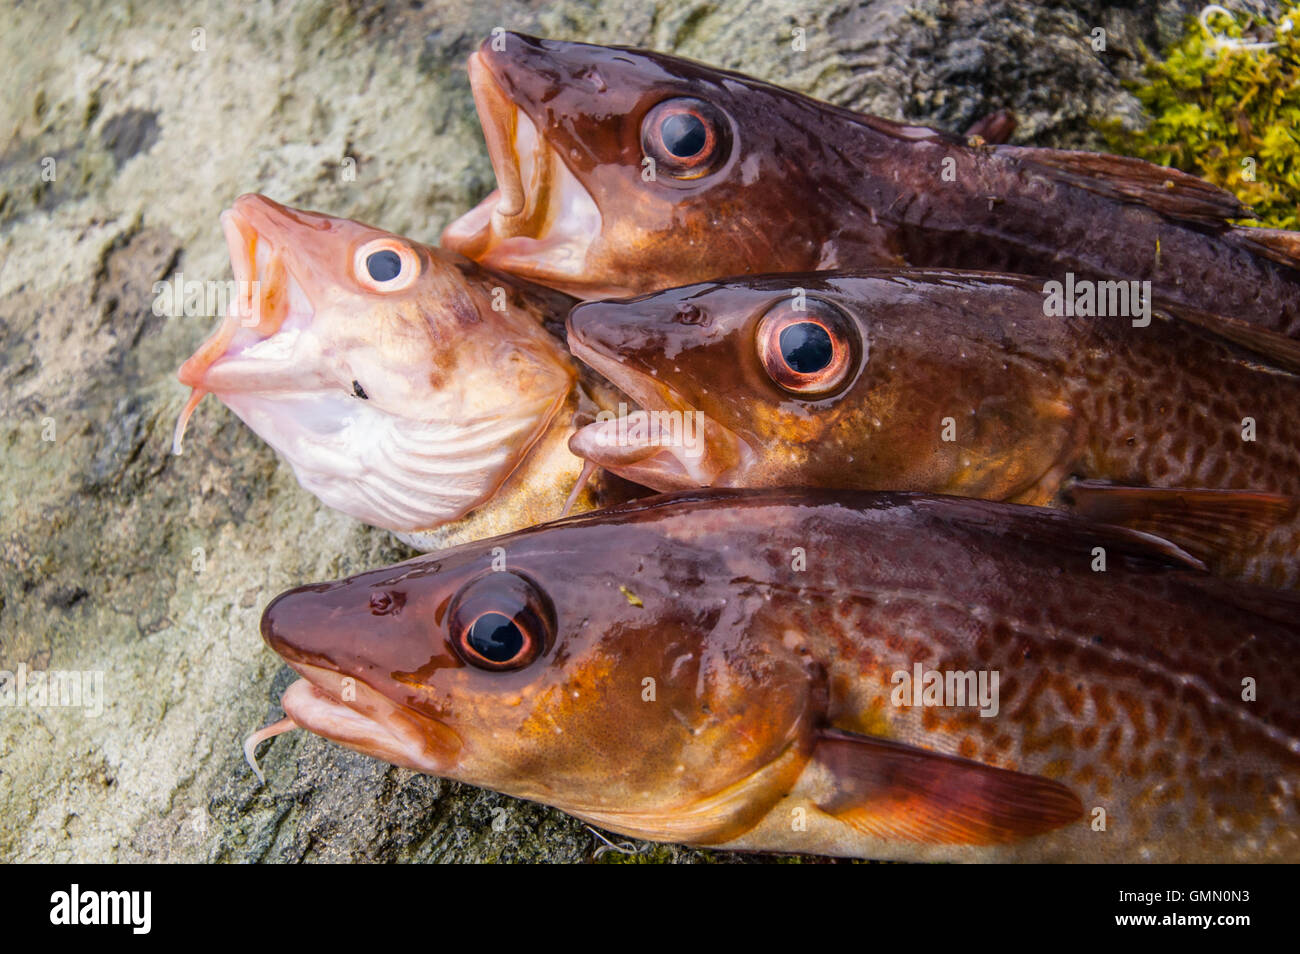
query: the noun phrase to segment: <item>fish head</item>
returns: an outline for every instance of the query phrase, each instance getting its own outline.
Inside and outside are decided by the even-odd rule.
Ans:
[[[572,451],[629,479],[663,491],[703,486],[765,487],[788,486],[913,490],[1006,500],[1034,482],[1066,451],[1070,410],[1057,399],[1061,380],[1052,368],[1054,340],[1032,288],[958,273],[885,272],[756,277],[698,284],[628,299],[580,304],[568,316],[569,349],[641,405],[623,418],[604,414],[571,437]]]
[[[820,200],[817,183],[805,173],[822,143],[808,132],[814,118],[812,102],[746,77],[654,52],[545,40],[505,32],[485,42],[469,61],[470,82],[499,188],[443,232],[443,244],[483,263],[587,299],[627,295],[723,274],[745,274],[777,260],[789,271],[818,268],[820,241],[814,234],[828,219],[808,214]]]
[[[267,643],[302,677],[282,697],[287,716],[297,725],[370,755],[425,772],[543,802],[627,833],[670,839],[699,833],[682,825],[750,824],[755,808],[796,770],[818,698],[804,661],[757,619],[771,608],[760,592],[735,597],[722,534],[735,525],[706,505],[679,509],[657,504],[617,508],[461,547],[343,580],[293,589],[274,600],[264,611],[261,630]]]
[[[291,209],[259,195],[244,195],[221,218],[234,274],[228,308],[219,328],[180,369],[179,379],[195,390],[177,429],[177,451],[190,411],[204,393],[212,392],[290,463],[301,485],[330,506],[373,525],[397,531],[424,530],[457,517],[492,495],[546,427],[569,391],[574,375],[561,346],[530,316],[519,313],[506,295],[504,310],[492,307],[479,269],[463,258],[351,220]]]

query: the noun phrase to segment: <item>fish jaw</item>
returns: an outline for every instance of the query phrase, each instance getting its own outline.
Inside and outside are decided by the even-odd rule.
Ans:
[[[283,242],[276,242],[267,226],[268,214],[287,210],[263,196],[247,195],[239,197],[230,209],[224,211],[220,219],[231,262],[235,292],[217,329],[179,369],[177,378],[193,392],[177,423],[173,438],[173,453],[180,455],[188,422],[201,397],[207,393],[226,394],[254,372],[272,387],[284,381],[284,367],[274,368],[239,358],[246,350],[275,339],[282,330],[296,334],[311,326],[316,308],[285,262]]]
[[[359,680],[347,680],[332,670],[303,663],[290,664],[303,677],[290,685],[282,696],[281,706],[294,725],[369,756],[426,774],[445,775],[452,769],[459,746],[459,738],[444,726],[424,718],[416,719]],[[346,695],[355,701],[346,703],[339,700]]]
[[[349,605],[347,586],[326,584],[295,588],[277,596],[263,611],[260,632],[266,644],[302,677],[285,691],[281,702],[287,716],[298,726],[366,754],[429,774],[444,774],[454,768],[463,749],[460,737],[432,712],[415,712],[385,673],[407,665],[411,651],[444,665],[451,659],[437,654],[437,642],[410,638],[400,600],[385,614],[369,601],[370,587],[363,583],[359,589],[368,595],[359,606]],[[368,668],[355,664],[363,656],[376,664]]]
[[[703,487],[744,486],[743,476],[756,457],[750,444],[726,426],[694,407],[669,385],[635,367],[633,361],[620,359],[602,349],[596,341],[585,337],[571,315],[568,324],[568,339],[572,353],[621,389],[642,407],[622,416],[607,417],[603,414],[574,433],[568,445],[573,453],[624,478],[662,492]]]
[[[572,388],[573,370],[561,348],[527,311],[497,312],[486,305],[485,283],[473,266],[456,255],[418,245],[360,223],[287,208],[260,196],[243,196],[222,219],[237,285],[254,291],[235,298],[216,333],[183,366],[179,377],[195,390],[176,427],[176,447],[198,399],[211,391],[291,465],[300,484],[331,507],[368,524],[403,533],[423,532],[460,517],[493,496],[554,420]],[[359,286],[351,269],[357,250],[376,240],[400,242],[421,268],[408,290],[389,297]]]
[[[487,265],[583,298],[603,297],[609,290],[589,278],[588,253],[601,235],[601,214],[593,198],[529,115],[511,100],[482,50],[471,55],[468,67],[472,91],[498,187],[476,206],[445,228],[440,241],[443,246]]]

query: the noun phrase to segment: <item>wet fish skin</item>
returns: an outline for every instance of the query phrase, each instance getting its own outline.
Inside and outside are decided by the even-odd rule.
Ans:
[[[492,272],[450,251],[430,247],[359,222],[286,207],[260,195],[241,196],[222,219],[237,280],[247,283],[212,336],[179,370],[180,380],[195,390],[177,428],[177,450],[189,414],[203,393],[213,392],[291,464],[302,486],[330,506],[373,525],[424,538],[469,513],[490,532],[502,532],[556,514],[581,464],[563,447],[578,400],[574,386],[579,374],[561,342],[543,326],[558,321],[573,301],[558,293]],[[390,289],[365,280],[361,255],[371,249],[400,253],[403,271]],[[509,482],[511,500],[482,511]]]
[[[507,175],[529,214],[513,217],[495,214],[499,192],[446,230],[442,242],[475,258],[585,298],[616,297],[682,285],[720,276],[887,266],[950,267],[1009,271],[1063,279],[1065,274],[1149,281],[1166,298],[1217,311],[1293,337],[1300,335],[1300,234],[1230,226],[1250,213],[1234,196],[1184,173],[1119,156],[972,143],[951,134],[859,114],[735,73],[661,53],[505,35],[503,43],[485,42],[472,59],[471,75],[498,179]],[[653,182],[644,178],[643,120],[658,103],[683,97],[703,102],[718,115],[720,161],[703,175],[683,180],[661,170]],[[554,200],[542,215],[548,191],[570,196],[563,211]],[[530,132],[526,143],[510,139],[524,119]],[[514,175],[526,161],[533,178]]]
[[[1222,534],[1202,555],[1220,574],[1273,586],[1300,587],[1300,521],[1293,502],[1300,497],[1300,377],[1181,318],[1178,309],[1156,309],[1148,327],[1120,317],[1045,316],[1042,279],[940,270],[865,270],[707,282],[625,300],[581,304],[568,317],[571,350],[650,411],[700,412],[705,420],[692,452],[617,431],[618,420],[587,426],[569,442],[577,454],[660,491],[702,486],[765,487],[794,486],[921,491],[1036,504],[1068,505],[1077,479],[1136,487],[1238,491],[1234,498],[1251,509],[1253,493],[1286,497],[1265,524],[1215,531],[1175,511],[1156,500],[1162,518],[1140,528],[1177,538],[1181,528],[1197,539]],[[822,302],[845,320],[844,337],[856,343],[854,363],[843,383],[825,394],[795,394],[776,383],[759,356],[764,315],[793,309],[800,294],[813,317]],[[1242,439],[1247,420],[1255,422],[1255,440]],[[1230,515],[1218,511],[1208,523],[1228,525]],[[1226,501],[1212,496],[1201,502],[1217,510]]]
[[[305,678],[285,692],[285,711],[298,725],[389,761],[559,807],[606,829],[640,837],[732,848],[921,860],[994,861],[1294,861],[1300,854],[1296,785],[1300,770],[1295,598],[1231,585],[1180,565],[1177,555],[1129,532],[1091,526],[1059,512],[962,499],[843,492],[708,491],[653,498],[284,594],[267,606],[261,629],[269,645]],[[515,672],[491,672],[470,666],[452,642],[456,607],[478,594],[475,612],[497,606],[515,614],[519,581],[526,580],[553,621],[536,660]],[[998,670],[1001,680],[999,711],[893,705],[894,674],[918,663],[937,670]],[[1110,553],[1106,573],[1091,570],[1096,544]],[[1257,681],[1257,700],[1242,701],[1246,678]],[[807,565],[795,569],[793,548],[802,547]]]

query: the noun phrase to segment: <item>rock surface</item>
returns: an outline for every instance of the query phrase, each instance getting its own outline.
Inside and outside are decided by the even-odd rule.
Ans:
[[[1090,123],[1100,117],[1142,118],[1120,81],[1136,75],[1141,48],[1167,44],[1199,4],[1174,0],[1044,3],[1033,0],[852,0],[723,2],[439,0],[417,6],[369,0],[187,5],[139,2],[23,3],[8,12],[0,42],[0,396],[0,671],[77,670],[103,673],[103,710],[0,707],[0,859],[7,861],[414,861],[745,860],[737,856],[644,845],[631,855],[599,850],[604,842],[580,822],[549,809],[383,765],[301,732],[264,746],[265,787],[244,766],[239,741],[280,714],[277,701],[291,676],[257,635],[261,607],[288,585],[342,575],[408,555],[393,538],[322,508],[235,416],[211,402],[197,412],[183,457],[169,455],[170,429],[187,395],[173,375],[216,319],[155,315],[153,283],[173,277],[223,281],[230,275],[217,215],[239,192],[260,191],[287,203],[360,219],[428,241],[494,184],[463,69],[465,57],[494,26],[547,36],[655,47],[750,73],[855,108],[961,130],[985,113],[1008,106],[1021,118],[1016,140],[1044,145],[1097,145]],[[805,30],[806,52],[791,50],[793,29]],[[1104,53],[1089,44],[1094,29],[1105,29]]]

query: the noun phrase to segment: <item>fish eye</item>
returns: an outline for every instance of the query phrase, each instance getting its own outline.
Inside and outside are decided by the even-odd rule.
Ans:
[[[454,597],[448,617],[453,646],[462,660],[473,667],[489,671],[508,671],[520,669],[532,663],[547,647],[552,640],[554,631],[554,611],[543,591],[529,578],[511,571],[488,572],[465,585]]]
[[[386,292],[398,291],[407,287],[415,280],[420,270],[418,257],[410,246],[396,238],[379,238],[366,243],[357,249],[353,264],[355,276],[360,284],[371,291]]]
[[[654,159],[658,166],[677,179],[693,179],[703,176],[724,161],[730,149],[730,132],[728,123],[717,109],[706,102],[692,98],[674,98],[659,103],[648,112],[642,123],[642,152]]]
[[[792,301],[784,300],[769,308],[758,324],[756,342],[759,359],[769,377],[783,390],[803,395],[823,397],[832,393],[846,381],[862,346],[855,324],[837,308],[825,302],[809,298],[803,308],[797,308]]]
[[[366,259],[366,268],[371,278],[378,283],[388,282],[397,277],[401,270],[401,260],[397,253],[389,249],[382,249],[369,254]]]

